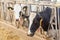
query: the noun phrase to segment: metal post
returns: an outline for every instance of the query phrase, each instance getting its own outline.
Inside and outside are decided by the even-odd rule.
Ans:
[[[59,38],[60,36],[60,12],[58,15],[58,20],[59,32]],[[58,39],[60,40],[60,38]]]
[[[59,35],[60,31],[59,30],[60,30],[59,23],[59,7],[58,10],[58,15],[57,13],[58,21],[58,29],[59,27],[58,33],[58,40],[60,40]]]
[[[55,9],[55,19],[56,31],[56,40],[59,40],[58,35],[58,27],[57,29],[58,21],[58,17],[56,16],[58,16],[56,12],[56,7]]]
[[[2,11],[1,18],[4,19],[3,17],[4,13],[4,7],[3,9],[4,5],[4,3],[3,1],[1,7],[2,5]]]

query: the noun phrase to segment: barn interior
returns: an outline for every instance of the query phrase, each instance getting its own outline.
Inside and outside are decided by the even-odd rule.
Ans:
[[[60,40],[60,30],[59,32],[60,28],[60,0],[0,0],[0,40]],[[48,30],[49,35],[56,35],[54,36],[48,36],[47,32],[44,31],[44,34],[41,34],[40,26],[39,28],[38,28],[33,37],[31,37],[27,36],[28,28],[29,23],[28,20],[22,18],[21,16],[20,20],[21,19],[18,24],[18,21],[17,23],[14,15],[14,6],[15,4],[19,4],[21,7],[22,9],[25,5],[26,6],[28,7],[26,12],[27,12],[28,15],[32,15],[32,19],[34,15],[35,14],[44,10],[46,6],[47,7],[48,7],[52,8],[51,19],[50,20],[51,30],[49,30],[50,28]],[[55,26],[55,30],[54,28]],[[23,12],[24,12],[24,11],[23,10]],[[54,21],[53,22],[53,20],[54,20]],[[17,27],[18,27],[18,28],[17,29]]]

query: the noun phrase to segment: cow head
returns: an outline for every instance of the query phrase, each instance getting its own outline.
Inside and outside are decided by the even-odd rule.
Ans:
[[[40,24],[41,16],[43,19],[43,25],[42,26],[44,31],[47,31],[50,19],[51,13],[51,8],[48,8],[47,6],[46,10],[43,11],[38,14],[34,15],[34,17],[29,18],[30,22],[28,32],[28,36],[33,36],[36,30],[39,28]]]
[[[29,24],[28,35],[29,36],[33,36],[35,32],[39,27],[40,23],[40,21],[39,23],[40,19],[39,15],[35,14],[34,13],[32,17],[30,14],[29,21],[30,21]]]

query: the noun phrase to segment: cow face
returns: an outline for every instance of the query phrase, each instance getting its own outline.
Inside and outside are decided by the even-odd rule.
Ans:
[[[29,20],[30,21],[29,26],[28,32],[28,36],[33,36],[35,32],[38,28],[40,24],[39,20],[40,22],[40,18],[39,15],[35,14],[31,14],[33,15],[30,15]]]

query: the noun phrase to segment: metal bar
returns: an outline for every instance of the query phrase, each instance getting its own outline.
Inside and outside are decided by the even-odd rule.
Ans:
[[[58,6],[58,16],[57,14],[58,20],[58,26],[59,30],[60,30],[59,23],[59,11],[60,11]],[[58,40],[60,40],[59,36],[58,36]],[[60,31],[58,31],[58,35],[59,35],[59,33]]]

